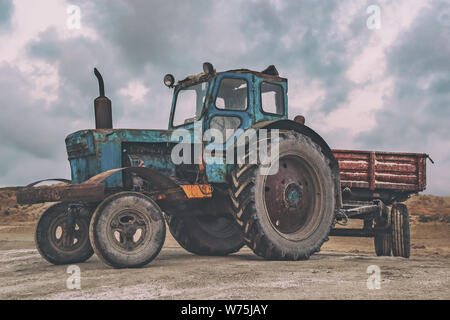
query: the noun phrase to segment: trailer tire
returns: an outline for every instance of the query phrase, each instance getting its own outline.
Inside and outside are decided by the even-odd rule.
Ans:
[[[95,252],[103,262],[115,268],[134,268],[141,267],[151,262],[159,253],[163,245],[165,238],[166,228],[162,212],[158,205],[151,199],[141,193],[133,192],[120,192],[112,195],[105,199],[97,208],[92,217],[89,230],[91,243]]]
[[[392,245],[392,237],[390,233],[388,232],[376,232],[374,238],[374,243],[375,251],[377,256],[389,256],[391,255]]]
[[[72,235],[69,236],[70,244],[64,239],[67,234],[66,224],[68,219],[67,215],[69,203],[56,203],[47,209],[40,217],[36,226],[35,235],[35,241],[38,251],[44,259],[53,264],[58,265],[70,264],[83,262],[89,259],[94,253],[89,240],[89,223],[92,212],[89,207],[83,208],[81,214],[78,215],[73,226]]]
[[[208,214],[209,204],[204,202],[214,202],[215,198],[209,200],[205,200],[201,203],[194,206],[180,205],[174,214],[166,214],[165,217],[171,233],[175,240],[186,250],[192,253],[202,256],[225,256],[237,252],[245,245],[242,232],[239,226],[234,219],[232,213],[228,212],[222,207],[224,211],[222,215],[212,214]],[[182,216],[182,211],[196,211],[194,215],[186,216]],[[216,206],[211,208],[214,211],[221,210]]]
[[[275,160],[279,162],[279,170],[273,175],[262,174],[262,165],[249,163],[237,165],[231,174],[232,185],[229,191],[237,221],[241,225],[247,245],[252,249],[255,254],[270,260],[306,260],[314,253],[320,251],[320,247],[327,240],[335,218],[335,186],[330,165],[330,160],[325,156],[320,147],[308,137],[296,131],[279,131],[279,152]],[[249,148],[248,158],[250,159],[250,153],[258,151],[258,147],[254,146]],[[267,154],[273,156],[269,149]]]
[[[409,216],[407,206],[403,204],[394,204],[391,211],[392,239],[392,250],[393,256],[398,256],[406,258],[410,258],[410,235]]]

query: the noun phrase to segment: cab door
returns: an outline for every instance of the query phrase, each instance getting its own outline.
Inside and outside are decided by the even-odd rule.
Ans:
[[[236,130],[241,129],[245,130],[253,125],[254,121],[254,103],[255,99],[254,78],[251,74],[225,73],[221,73],[216,79],[211,100],[209,106],[208,118],[206,122],[206,129],[217,129],[223,133],[223,148],[225,149],[233,144]],[[220,145],[214,144],[217,150]]]
[[[231,163],[229,157],[227,165],[226,151],[233,148],[235,139],[245,130],[252,126],[254,122],[254,105],[255,101],[254,78],[252,74],[243,74],[227,72],[218,75],[216,79],[208,106],[208,117],[205,124],[205,133],[209,129],[215,129],[220,131],[222,139],[218,141],[211,140],[205,144],[205,152],[214,152],[213,163],[206,164],[206,172],[210,183],[222,183],[226,182]],[[208,156],[203,157],[208,163]]]

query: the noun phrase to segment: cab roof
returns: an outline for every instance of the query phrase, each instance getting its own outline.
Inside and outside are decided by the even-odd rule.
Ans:
[[[283,78],[279,76],[278,72],[275,66],[271,65],[262,71],[256,71],[242,68],[240,69],[234,69],[221,72],[214,72],[214,74],[207,74],[203,72],[196,75],[189,76],[182,80],[178,81],[178,85],[189,85],[189,84],[201,81],[205,81],[220,74],[227,73],[235,73],[246,74],[250,73],[262,78],[278,82],[287,82],[287,78]]]

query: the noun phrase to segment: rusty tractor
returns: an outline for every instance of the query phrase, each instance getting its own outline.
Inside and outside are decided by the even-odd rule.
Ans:
[[[401,203],[411,195],[426,189],[426,154],[331,150],[322,137],[306,125],[303,115],[288,120],[288,80],[280,77],[276,68],[271,66],[261,72],[244,69],[217,72],[210,63],[204,63],[202,73],[177,82],[171,74],[164,76],[165,85],[174,90],[168,130],[113,129],[111,102],[105,95],[103,79],[98,70],[94,71],[99,83],[100,95],[94,102],[96,128],[72,133],[65,139],[72,180],[59,180],[60,184],[38,187],[36,182],[17,192],[18,203],[57,202],[42,214],[37,224],[35,238],[38,250],[45,259],[54,264],[80,263],[90,258],[95,252],[102,261],[115,268],[140,267],[152,261],[159,253],[164,243],[167,224],[171,233],[181,246],[193,254],[222,256],[236,252],[246,245],[262,258],[274,260],[305,260],[318,251],[330,236],[373,237],[376,255],[410,257],[410,239],[407,207]],[[250,161],[253,154],[270,148],[275,140],[277,148],[270,151],[272,162]],[[195,135],[197,131],[214,130],[222,135],[222,139]],[[363,220],[363,228],[342,228],[351,218]],[[183,161],[174,160],[174,154],[179,156]],[[248,132],[257,133],[253,140]],[[269,171],[276,164],[276,170]]]

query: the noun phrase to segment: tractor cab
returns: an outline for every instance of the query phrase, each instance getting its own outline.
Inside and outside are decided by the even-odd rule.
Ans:
[[[202,130],[216,129],[224,133],[224,141],[228,141],[232,134],[238,129],[246,130],[258,122],[265,121],[287,119],[288,113],[287,90],[287,79],[280,77],[275,67],[271,66],[261,72],[252,71],[247,69],[240,69],[221,72],[217,72],[209,62],[203,65],[204,72],[197,75],[188,77],[174,85],[174,77],[169,74],[165,76],[164,83],[169,87],[174,89],[172,107],[169,122],[169,129],[174,130],[179,128],[188,129],[193,128],[195,123],[201,123]]]

